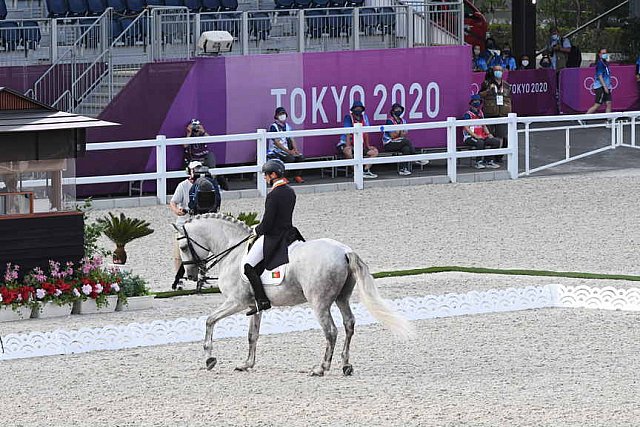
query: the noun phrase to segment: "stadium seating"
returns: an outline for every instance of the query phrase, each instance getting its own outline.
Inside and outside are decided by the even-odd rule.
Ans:
[[[220,10],[221,6],[221,0],[202,0],[202,6],[201,11],[204,12],[217,12]],[[209,18],[204,18],[207,19]]]
[[[165,6],[176,7],[180,7],[184,6],[183,0],[164,0],[164,4]]]
[[[63,18],[68,15],[69,11],[67,4],[65,0],[46,0],[47,9],[49,18]]]
[[[370,36],[375,34],[379,26],[378,17],[378,12],[376,8],[361,8],[359,17],[360,15],[359,22],[361,31],[366,35]]]
[[[294,0],[275,0],[275,9],[290,9],[294,8]]]
[[[105,12],[105,11],[107,7],[106,0],[87,0],[87,5],[88,15],[93,16],[98,16]]]
[[[326,22],[327,10],[325,9],[316,8],[305,11],[306,31],[308,36],[312,38],[317,38],[321,37],[324,31],[326,26]]]
[[[88,13],[88,3],[84,0],[67,0],[68,13],[67,16],[70,17],[77,17],[86,16]]]
[[[19,43],[20,39],[20,32],[19,27],[17,23],[12,21],[0,21],[0,40],[5,47],[5,51],[15,51]]]
[[[294,2],[296,8],[305,9],[310,7],[312,3],[312,0],[294,0],[295,4]]]
[[[41,40],[41,33],[38,22],[34,21],[23,21],[21,31],[21,39],[28,49],[35,50],[39,44]]]
[[[164,0],[146,0],[146,5],[149,6],[164,6]]]
[[[379,22],[379,28],[383,35],[389,35],[395,33],[396,19],[396,13],[394,8],[390,7],[383,7],[379,9],[379,14],[378,18]]]
[[[253,12],[249,14],[249,35],[255,37],[256,41],[265,40],[268,38],[271,31],[271,19],[269,14],[265,12]]]
[[[184,0],[184,5],[188,8],[191,13],[195,13],[199,12],[202,6],[202,4],[201,0]]]
[[[8,13],[7,7],[5,1],[6,0],[0,0],[0,20],[4,20],[6,17]]]
[[[236,0],[221,0],[221,7],[220,11],[236,11],[238,7],[238,1]]]
[[[126,6],[128,13],[133,14],[137,14],[142,12],[146,6],[144,0],[126,0]]]
[[[124,0],[107,0],[107,6],[113,8],[113,11],[117,14],[121,15],[125,15],[127,11],[127,5]]]

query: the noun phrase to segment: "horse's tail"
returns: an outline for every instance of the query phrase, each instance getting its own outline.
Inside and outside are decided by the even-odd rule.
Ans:
[[[405,339],[411,338],[414,334],[414,329],[411,323],[405,318],[394,311],[387,305],[379,294],[373,278],[369,271],[368,267],[360,257],[354,252],[348,252],[346,255],[351,273],[355,276],[356,282],[359,289],[361,300],[364,305],[374,318],[386,326],[394,333]]]

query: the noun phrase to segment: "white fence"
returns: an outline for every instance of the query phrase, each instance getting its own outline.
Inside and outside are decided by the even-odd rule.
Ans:
[[[336,136],[349,133],[354,135],[354,159],[348,159],[291,163],[286,164],[287,170],[296,170],[347,167],[354,167],[353,181],[357,190],[364,187],[363,164],[384,164],[410,162],[421,160],[447,160],[447,177],[452,183],[457,181],[457,160],[463,158],[497,155],[507,155],[507,169],[511,179],[526,175],[621,146],[637,148],[635,127],[640,111],[635,112],[609,113],[586,115],[521,117],[511,113],[509,117],[477,120],[459,120],[451,117],[445,121],[384,126],[385,131],[405,130],[410,131],[429,129],[446,129],[446,151],[429,153],[370,158],[363,158],[363,133],[381,133],[381,126],[357,126],[353,128],[337,128],[268,133],[263,128],[254,133],[186,138],[166,138],[162,136],[149,140],[97,143],[87,144],[87,151],[91,151],[154,147],[156,155],[156,172],[88,177],[79,177],[75,179],[77,185],[156,180],[156,196],[160,203],[166,203],[167,179],[184,177],[184,170],[167,171],[167,146],[200,143],[231,143],[239,141],[256,141],[256,164],[211,169],[212,174],[221,175],[248,173],[260,173],[262,164],[266,161],[268,138],[293,137]],[[506,147],[497,149],[457,151],[457,128],[481,124],[490,125],[507,124],[508,134]],[[530,169],[531,133],[555,131],[565,131],[565,159]],[[611,127],[611,138],[604,147],[576,155],[571,155],[571,130],[604,126]],[[518,173],[519,134],[524,134],[524,172]],[[543,124],[553,122],[572,122],[566,125],[532,129],[531,124]],[[257,178],[257,189],[262,196],[267,194],[266,182]],[[579,124],[578,120],[599,120],[605,119],[610,121],[596,124]],[[629,126],[629,141],[625,143],[625,128]]]
[[[87,151],[114,150],[148,147],[154,147],[156,155],[156,171],[147,173],[85,177],[78,177],[75,181],[77,185],[98,184],[147,180],[157,180],[156,195],[160,203],[166,203],[167,178],[184,178],[184,171],[167,171],[167,146],[201,143],[213,144],[218,143],[230,143],[240,141],[255,141],[257,157],[255,164],[245,166],[221,167],[211,169],[211,174],[220,175],[247,173],[260,173],[262,165],[266,162],[268,139],[286,137],[296,138],[318,136],[336,136],[348,133],[354,135],[354,159],[348,159],[291,163],[286,164],[286,170],[318,169],[350,166],[354,168],[353,178],[356,189],[364,189],[363,164],[379,164],[442,159],[447,160],[447,174],[451,182],[457,182],[457,159],[480,156],[495,155],[507,155],[508,169],[511,178],[516,179],[518,174],[517,116],[513,113],[507,118],[501,118],[477,120],[458,120],[452,117],[445,121],[384,126],[384,131],[436,129],[447,128],[447,144],[446,151],[440,152],[400,156],[369,158],[363,158],[363,133],[381,133],[381,126],[370,126],[364,127],[358,124],[353,128],[337,128],[310,130],[300,130],[272,133],[260,128],[256,133],[198,137],[200,138],[168,138],[161,136],[151,140],[144,140],[87,144]],[[458,126],[507,124],[509,131],[508,146],[504,148],[483,150],[480,155],[478,151],[456,151],[456,136]],[[257,179],[257,189],[263,197],[267,192],[265,180]]]

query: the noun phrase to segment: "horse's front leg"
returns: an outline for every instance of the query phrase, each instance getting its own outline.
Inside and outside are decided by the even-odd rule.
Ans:
[[[248,336],[249,346],[249,352],[247,360],[243,364],[236,367],[235,370],[240,371],[246,371],[249,369],[253,368],[255,364],[257,343],[259,335],[262,314],[263,313],[259,312],[252,316],[250,320]]]
[[[330,369],[332,359],[337,337],[337,330],[330,311],[330,306],[321,309],[315,310],[319,322],[325,334],[326,342],[326,348],[324,357],[322,363],[319,365],[314,367],[310,373],[311,376],[323,376],[325,372]]]
[[[204,343],[204,349],[206,353],[206,366],[208,370],[212,369],[216,364],[218,360],[214,357],[212,357],[213,335],[213,331],[215,324],[219,321],[244,309],[244,305],[238,304],[238,302],[227,299],[214,313],[207,318],[206,323],[206,329]]]

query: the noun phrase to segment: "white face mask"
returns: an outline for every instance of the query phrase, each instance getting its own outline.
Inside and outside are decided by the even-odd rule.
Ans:
[[[283,122],[287,119],[287,115],[286,114],[282,114],[277,117],[279,121]]]
[[[529,61],[527,60],[522,60],[522,66],[527,67],[529,65]]]

